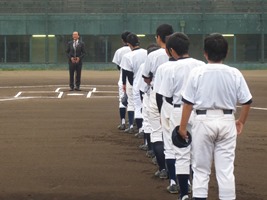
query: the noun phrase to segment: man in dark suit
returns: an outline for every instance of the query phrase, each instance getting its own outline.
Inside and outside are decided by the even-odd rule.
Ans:
[[[84,58],[85,54],[85,44],[81,41],[79,39],[79,34],[76,30],[72,35],[73,39],[72,41],[69,41],[67,46],[66,53],[68,58],[69,68],[69,77],[70,75],[69,83],[70,89],[71,91],[75,90],[80,91],[81,76],[82,64],[82,59]],[[74,74],[75,76],[75,82],[74,79]]]

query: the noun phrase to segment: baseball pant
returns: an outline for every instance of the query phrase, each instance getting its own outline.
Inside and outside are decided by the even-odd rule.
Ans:
[[[160,115],[161,117],[161,121],[163,134],[164,148],[165,159],[175,159],[175,153],[173,149],[172,136],[170,128],[170,115],[173,109],[173,106],[164,99],[163,102]]]
[[[194,173],[193,176],[193,197],[200,197],[204,198],[208,196],[208,190],[209,176],[211,172],[211,165],[214,158],[214,162],[216,171],[216,177],[219,188],[219,200],[232,200],[236,198],[235,189],[234,164],[236,143],[237,131],[236,132],[235,118],[233,114],[224,114],[222,110],[207,110],[207,114],[195,115],[194,123],[192,129],[192,169]]]
[[[152,143],[157,142],[161,142],[163,141],[162,130],[160,119],[160,115],[158,109],[156,101],[156,93],[152,90],[151,90],[149,98],[148,114],[149,122],[151,126],[152,130],[151,135],[151,141]]]
[[[129,82],[127,78],[126,87],[126,93],[128,97],[128,100],[127,111],[133,111],[135,110],[134,106],[133,95],[133,87]]]
[[[140,95],[139,89],[135,87],[133,87],[133,100],[135,111],[135,118],[140,118],[138,119],[142,118],[142,103]]]
[[[121,102],[121,98],[123,97],[124,93],[123,89],[122,76],[122,70],[120,70],[120,75],[118,83],[119,95],[119,108],[126,108]]]
[[[143,98],[143,106],[142,110],[143,124],[143,129],[145,133],[151,133],[152,131],[151,126],[149,122],[148,115],[148,111],[149,97],[147,93],[144,93]]]
[[[191,145],[190,145],[187,147],[183,148],[179,148],[175,146],[172,143],[172,147],[175,153],[176,162],[175,166],[176,170],[176,174],[190,174],[191,155]],[[172,134],[172,132],[176,126],[180,125],[180,123],[182,112],[182,105],[181,107],[177,107],[173,109],[170,118],[170,134]]]

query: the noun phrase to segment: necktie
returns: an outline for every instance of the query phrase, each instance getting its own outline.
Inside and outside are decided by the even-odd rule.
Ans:
[[[76,53],[77,41],[75,39],[74,44],[74,57],[76,57]]]

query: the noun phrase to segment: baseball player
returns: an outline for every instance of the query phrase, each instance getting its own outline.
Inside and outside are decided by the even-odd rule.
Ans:
[[[193,126],[191,131],[192,139],[192,160],[193,180],[193,198],[196,200],[206,200],[208,196],[208,190],[209,176],[211,172],[211,167],[213,159],[216,171],[216,175],[219,191],[219,199],[224,200],[231,200],[236,199],[234,169],[235,152],[237,135],[241,134],[249,112],[252,101],[252,97],[244,77],[238,69],[228,66],[222,63],[226,57],[228,50],[228,43],[221,34],[216,33],[207,36],[204,41],[204,55],[209,64],[203,66],[192,70],[185,88],[182,94],[184,104],[183,108],[181,121],[179,130],[179,134],[186,140],[188,136],[186,130],[187,125],[192,108],[195,114]],[[241,111],[238,119],[235,120],[236,103],[241,103]]]
[[[165,154],[167,165],[170,169],[173,169],[175,163],[175,170],[179,184],[180,195],[179,199],[184,200],[189,198],[188,194],[189,190],[188,186],[190,171],[190,154],[191,146],[184,148],[179,148],[173,145],[171,138],[173,129],[180,124],[181,115],[182,111],[182,98],[181,93],[183,90],[190,72],[194,68],[204,65],[205,63],[190,57],[188,53],[189,47],[190,42],[188,36],[183,33],[173,33],[169,38],[166,46],[173,58],[175,58],[177,61],[172,68],[165,68],[164,75],[159,93],[166,97],[162,107],[161,120],[162,118],[162,127],[166,126],[166,130],[163,135],[164,139]],[[176,188],[176,184],[171,179],[170,185],[167,189],[171,192]],[[173,105],[171,108],[169,100],[167,99],[172,99],[171,105]]]
[[[129,128],[125,130],[125,132],[132,133],[134,133],[133,125],[134,121],[134,101],[133,86],[135,77],[140,66],[145,60],[147,56],[147,51],[139,46],[140,44],[139,39],[136,34],[130,33],[127,37],[127,43],[129,47],[130,47],[132,51],[124,55],[120,64],[122,68],[122,74],[123,90],[126,91],[128,98],[128,104],[127,109],[129,121]],[[138,116],[140,120],[136,120],[137,126],[138,129],[142,127],[142,125],[141,108],[139,113],[138,111],[139,116]],[[138,105],[138,108],[140,108],[140,105]],[[140,103],[142,102],[138,102],[138,104]]]
[[[169,135],[169,117],[166,117],[169,115],[172,108],[172,100],[170,100],[170,103],[165,103],[166,99],[165,97],[163,101],[163,96],[160,92],[160,89],[162,84],[162,80],[167,78],[168,79],[171,77],[167,77],[165,71],[166,71],[176,65],[176,61],[171,55],[168,50],[166,47],[166,53],[169,57],[169,61],[160,65],[157,70],[157,71],[154,82],[154,90],[152,91],[156,92],[156,99],[158,110],[160,114],[161,123],[162,127],[163,138],[164,150],[165,159],[168,173],[169,181],[170,179],[170,184],[167,188],[168,191],[173,194],[178,192],[178,186],[176,182],[175,163],[175,157],[173,156],[172,158],[168,157],[168,154],[166,154],[166,143],[170,142],[168,140],[167,142],[165,135]],[[167,47],[167,43],[166,42],[166,46]]]
[[[157,43],[161,48],[149,54],[145,62],[145,66],[142,74],[145,82],[152,87],[151,88],[149,99],[148,114],[150,124],[152,129],[151,136],[151,141],[153,148],[157,161],[159,168],[155,175],[161,178],[167,178],[167,174],[166,170],[163,144],[162,131],[160,121],[160,117],[156,101],[156,93],[153,87],[153,83],[158,67],[162,64],[168,61],[169,58],[165,51],[166,44],[165,43],[167,36],[173,34],[173,29],[171,25],[167,24],[163,24],[157,27],[156,34],[156,39]]]
[[[139,77],[136,87],[139,88],[140,93],[142,102],[142,110],[143,126],[142,128],[144,132],[144,144],[139,146],[141,147],[139,148],[146,150],[147,152],[147,156],[153,158],[155,155],[152,149],[150,135],[152,131],[151,128],[151,126],[148,120],[148,112],[147,107],[148,109],[148,103],[150,87],[143,81],[142,74],[144,66],[144,62],[140,67],[138,71]],[[149,54],[154,51],[158,50],[160,47],[156,44],[150,44],[147,48],[147,54]]]
[[[126,39],[128,34],[130,34],[130,32],[128,31],[126,31],[121,34],[121,39],[123,46],[117,50],[116,51],[113,58],[112,62],[116,64],[119,71],[120,71],[119,82],[118,80],[119,96],[119,107],[120,119],[120,123],[118,127],[119,130],[125,130],[126,128],[125,118],[126,114],[126,108],[121,102],[121,98],[122,98],[124,94],[122,82],[122,71],[120,65],[121,60],[124,54],[125,54],[131,51],[130,47],[127,44],[127,43]]]

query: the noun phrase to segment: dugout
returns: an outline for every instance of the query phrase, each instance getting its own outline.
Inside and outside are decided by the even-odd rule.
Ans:
[[[214,32],[219,32],[225,34],[229,43],[229,54],[226,62],[245,68],[264,68],[267,61],[267,0],[261,0],[147,0],[95,0],[0,0],[0,68],[17,68],[34,67],[44,68],[67,67],[67,60],[65,54],[65,46],[67,41],[71,40],[72,31],[79,31],[86,46],[87,55],[85,59],[84,67],[97,69],[104,68],[116,68],[111,62],[115,50],[121,46],[120,37],[121,31],[128,30],[141,35],[141,47],[146,48],[148,44],[155,41],[154,37],[156,28],[160,23],[170,23],[176,31],[183,31],[191,38],[190,55],[203,61],[203,39],[205,35]]]

